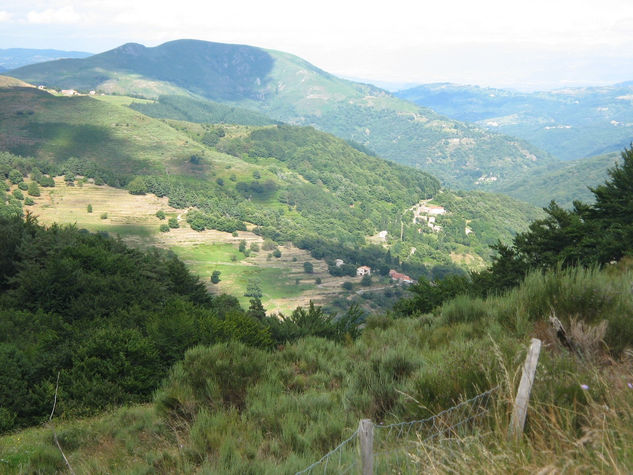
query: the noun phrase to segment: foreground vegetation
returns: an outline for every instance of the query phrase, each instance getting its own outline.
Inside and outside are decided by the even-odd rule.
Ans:
[[[632,373],[630,366],[632,336],[621,332],[633,317],[633,301],[630,294],[633,275],[627,262],[604,270],[573,270],[530,275],[523,285],[506,295],[482,300],[464,297],[448,303],[425,317],[399,319],[389,315],[370,318],[360,339],[335,341],[306,336],[275,351],[258,349],[234,342],[192,348],[173,368],[157,392],[154,405],[123,408],[89,421],[59,420],[57,427],[58,437],[74,469],[80,472],[150,470],[194,472],[200,469],[214,473],[291,473],[312,463],[354,431],[360,417],[386,423],[426,417],[500,383],[503,389],[490,419],[481,425],[478,439],[465,438],[462,444],[425,446],[411,452],[424,470],[433,462],[439,471],[461,468],[498,472],[526,467],[581,470],[585,468],[630,471],[632,467],[630,416],[633,406]],[[61,471],[65,464],[53,444],[50,429],[40,428],[2,437],[1,462],[11,471]],[[516,445],[505,442],[509,402],[519,378],[519,370],[529,337],[540,337],[545,343],[535,381],[524,442]],[[568,330],[575,350],[563,346],[548,322],[549,315],[556,315]]]

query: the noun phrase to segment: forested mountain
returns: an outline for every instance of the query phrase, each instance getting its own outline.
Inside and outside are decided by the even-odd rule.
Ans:
[[[445,83],[423,85],[397,92],[396,96],[435,110],[452,118],[475,123],[490,130],[521,138],[563,160],[571,160],[620,150],[629,144],[633,136],[633,83],[627,82],[610,86],[563,89],[530,93]]]
[[[501,185],[492,184],[488,190],[506,194],[520,200],[542,207],[547,206],[552,199],[564,208],[571,208],[573,201],[579,200],[588,203],[593,202],[594,196],[589,189],[601,184],[607,177],[607,172],[618,160],[620,155],[617,151],[607,154],[564,162],[548,167],[537,168],[522,177]]]
[[[17,167],[25,176],[35,167],[46,174],[70,173],[93,178],[118,187],[128,187],[132,193],[150,193],[169,197],[172,205],[181,209],[196,207],[186,215],[190,225],[197,229],[211,228],[231,232],[253,225],[261,235],[279,241],[289,241],[333,260],[336,253],[345,254],[357,246],[366,246],[367,238],[385,230],[383,243],[390,246],[391,258],[418,268],[418,274],[425,266],[450,265],[472,261],[480,265],[491,256],[488,246],[498,239],[507,241],[539,213],[534,207],[493,195],[438,193],[441,185],[431,175],[365,154],[360,147],[311,128],[283,125],[257,127],[199,124],[177,121],[160,121],[113,103],[106,98],[78,97],[58,97],[34,88],[0,88],[0,146],[14,154],[35,157],[24,161],[9,157],[4,174]],[[445,204],[447,214],[438,217],[436,230],[414,216],[413,206],[432,197]],[[377,266],[387,266],[384,249],[378,246],[374,251]]]
[[[71,59],[29,66],[12,71],[11,75],[39,84],[87,91],[93,89],[107,93],[133,94],[153,98],[163,95],[192,95],[257,110],[274,119],[298,125],[310,125],[364,145],[383,157],[433,173],[446,183],[472,189],[480,179],[494,179],[501,181],[514,177],[535,166],[551,162],[551,157],[524,141],[497,134],[480,127],[455,121],[430,110],[396,98],[385,91],[372,86],[339,79],[296,57],[285,53],[246,46],[221,44],[190,40],[178,40],[152,48],[136,44],[127,44],[113,50],[84,59]]]
[[[8,70],[32,64],[61,59],[68,58],[84,58],[92,55],[92,53],[73,51],[68,51],[49,49],[7,48],[9,49],[0,49],[0,70]]]

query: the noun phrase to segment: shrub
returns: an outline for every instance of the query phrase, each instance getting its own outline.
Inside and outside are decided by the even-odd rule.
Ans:
[[[9,171],[8,177],[12,184],[17,184],[23,181],[23,177],[22,173],[18,170],[17,169],[13,169]]]
[[[250,245],[250,250],[253,252],[259,252],[260,249],[258,244],[256,242],[252,242]]]
[[[169,232],[170,230],[170,226],[167,224],[164,223],[159,226],[160,233],[161,232]]]
[[[370,275],[364,275],[361,279],[360,284],[363,286],[371,286],[372,282],[372,279]]]
[[[353,288],[353,283],[349,281],[346,281],[342,284],[342,288],[346,290],[351,291]]]
[[[103,212],[100,216],[100,219],[104,220],[108,218],[108,214],[107,212]]]
[[[163,220],[166,219],[166,216],[164,211],[162,210],[158,210],[155,215],[159,220]]]
[[[15,189],[12,193],[13,197],[18,200],[23,200],[24,198],[22,191],[19,189]]]
[[[88,204],[87,207],[87,211],[88,213],[92,213],[93,212],[93,208],[91,204]]]
[[[35,203],[33,199],[27,196],[24,201],[24,204],[28,206],[34,205]]]
[[[179,223],[177,218],[173,217],[170,217],[168,221],[168,226],[173,229],[179,228]]]
[[[143,177],[137,176],[126,186],[130,194],[137,195],[145,195],[147,192],[147,186]]]
[[[272,253],[273,257],[277,258],[281,258],[282,254],[280,250],[279,249],[275,249]]]
[[[307,273],[311,274],[314,272],[313,265],[312,263],[306,261],[306,262],[303,263],[304,272]]]
[[[18,184],[18,188],[23,191],[27,191],[29,187],[27,183],[23,181],[19,183]]]
[[[318,285],[320,285],[322,283],[322,279],[319,277],[318,276],[315,280],[315,284]]]
[[[221,272],[216,270],[217,271],[213,271],[211,277],[210,276],[210,281],[214,284],[216,284],[220,282],[220,276]]]

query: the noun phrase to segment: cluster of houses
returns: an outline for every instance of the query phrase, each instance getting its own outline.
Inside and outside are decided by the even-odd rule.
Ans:
[[[61,95],[67,97],[77,96],[80,95],[84,95],[73,89],[65,89],[60,91]],[[44,85],[38,85],[38,89],[41,90],[47,90],[46,86]],[[94,90],[90,90],[92,91],[89,91],[88,95],[92,96],[96,95],[96,91]]]
[[[410,209],[414,212],[414,223],[419,223],[423,222],[434,232],[440,232],[442,228],[440,225],[436,224],[436,217],[447,214],[446,209],[441,206],[428,204],[428,200],[422,202]]]
[[[400,273],[393,269],[389,270],[389,275],[392,281],[401,284],[412,284],[416,282],[409,276],[405,274]],[[359,277],[367,276],[371,276],[371,267],[367,266],[361,266],[356,269],[356,275]],[[343,261],[338,258],[335,262],[337,266],[343,265]]]

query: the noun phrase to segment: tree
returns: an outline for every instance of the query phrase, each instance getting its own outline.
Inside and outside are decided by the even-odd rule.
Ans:
[[[260,321],[263,321],[266,317],[266,312],[261,302],[260,298],[254,297],[256,298],[251,299],[249,308],[247,312],[247,315]]]
[[[364,275],[361,279],[360,284],[363,286],[367,286],[365,287],[371,286],[372,282],[371,276],[369,275]]]
[[[241,240],[238,247],[239,252],[240,252],[244,253],[246,250],[246,242],[245,240]]]
[[[166,216],[163,210],[158,210],[156,213],[156,217],[160,220],[162,220],[166,219]]]
[[[348,281],[346,281],[342,284],[342,288],[346,290],[350,291],[353,289],[353,285],[352,282]]]
[[[28,192],[29,190],[29,195],[34,196],[40,196],[40,188],[37,184],[37,182],[32,181],[29,185]]]
[[[245,291],[244,296],[259,299],[261,299],[262,295],[263,295],[260,287],[258,282],[254,280],[249,280],[247,283],[246,293]]]
[[[171,217],[168,221],[168,226],[173,229],[175,229],[179,228],[179,223],[177,218],[175,217]]]
[[[162,232],[169,232],[170,230],[170,228],[168,224],[167,224],[164,223],[159,226],[159,230]]]
[[[276,258],[280,258],[282,255],[281,251],[279,249],[275,249],[272,253],[272,256]]]
[[[312,263],[306,261],[306,262],[303,263],[304,271],[306,273],[311,274],[314,272],[313,265]]]
[[[93,208],[91,204],[88,204],[87,207],[87,211],[88,213],[92,213],[93,212]]]
[[[135,195],[145,195],[147,192],[147,186],[143,177],[137,176],[126,186],[130,194]]]
[[[17,184],[23,181],[23,177],[22,173],[18,170],[17,169],[13,169],[9,171],[8,177],[12,184]]]
[[[221,272],[216,270],[214,271],[213,271],[210,279],[213,284],[217,284],[220,282],[220,278]]]

